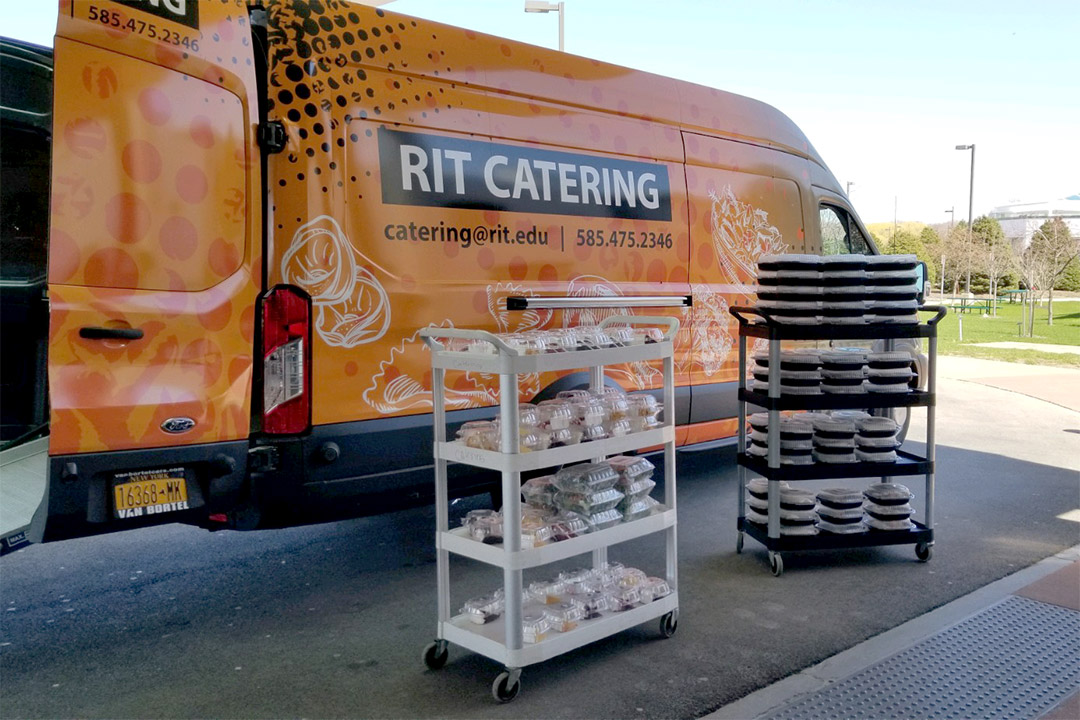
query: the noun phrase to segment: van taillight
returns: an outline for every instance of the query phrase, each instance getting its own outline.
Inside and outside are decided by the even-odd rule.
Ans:
[[[310,370],[308,366],[308,346],[310,334],[310,306],[308,298],[294,289],[283,287],[273,289],[263,300],[263,350],[264,354],[263,391],[263,430],[268,433],[282,434],[302,432],[308,428],[310,415]]]

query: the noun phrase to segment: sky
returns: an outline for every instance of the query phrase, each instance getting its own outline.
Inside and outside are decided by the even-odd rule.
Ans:
[[[975,144],[974,217],[1006,204],[1057,199],[1080,192],[1080,63],[1074,51],[1080,34],[1080,3],[1075,0],[690,0],[565,0],[565,47],[571,53],[690,81],[757,98],[781,110],[801,127],[842,185],[851,182],[850,199],[865,223],[908,220],[937,223],[968,217],[971,151],[957,151],[954,146]],[[385,9],[553,48],[558,46],[558,15],[524,13],[524,0],[394,0]],[[57,3],[53,0],[0,0],[0,34],[51,46]]]

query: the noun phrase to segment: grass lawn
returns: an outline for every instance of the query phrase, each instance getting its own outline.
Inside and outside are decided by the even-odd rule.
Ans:
[[[1047,308],[1045,303],[1036,309],[1034,337],[1019,336],[1017,324],[1022,320],[1022,304],[999,304],[997,317],[985,317],[974,312],[968,312],[959,317],[952,309],[939,325],[939,354],[958,355],[1011,362],[1072,367],[1080,367],[1080,354],[1042,352],[1034,350],[978,347],[974,344],[1007,341],[1080,346],[1080,300],[1054,302],[1054,325],[1047,325]],[[959,326],[962,317],[964,342],[959,341]]]

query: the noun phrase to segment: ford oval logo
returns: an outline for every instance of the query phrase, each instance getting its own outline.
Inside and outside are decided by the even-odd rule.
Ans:
[[[193,419],[186,417],[176,417],[165,420],[161,425],[162,430],[171,434],[178,434],[186,432],[192,429],[196,424]]]

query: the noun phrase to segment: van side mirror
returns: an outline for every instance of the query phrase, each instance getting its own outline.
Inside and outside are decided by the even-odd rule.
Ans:
[[[917,300],[920,306],[924,304],[926,296],[930,291],[928,279],[928,269],[925,262],[920,261],[917,266],[917,285],[918,289]]]

